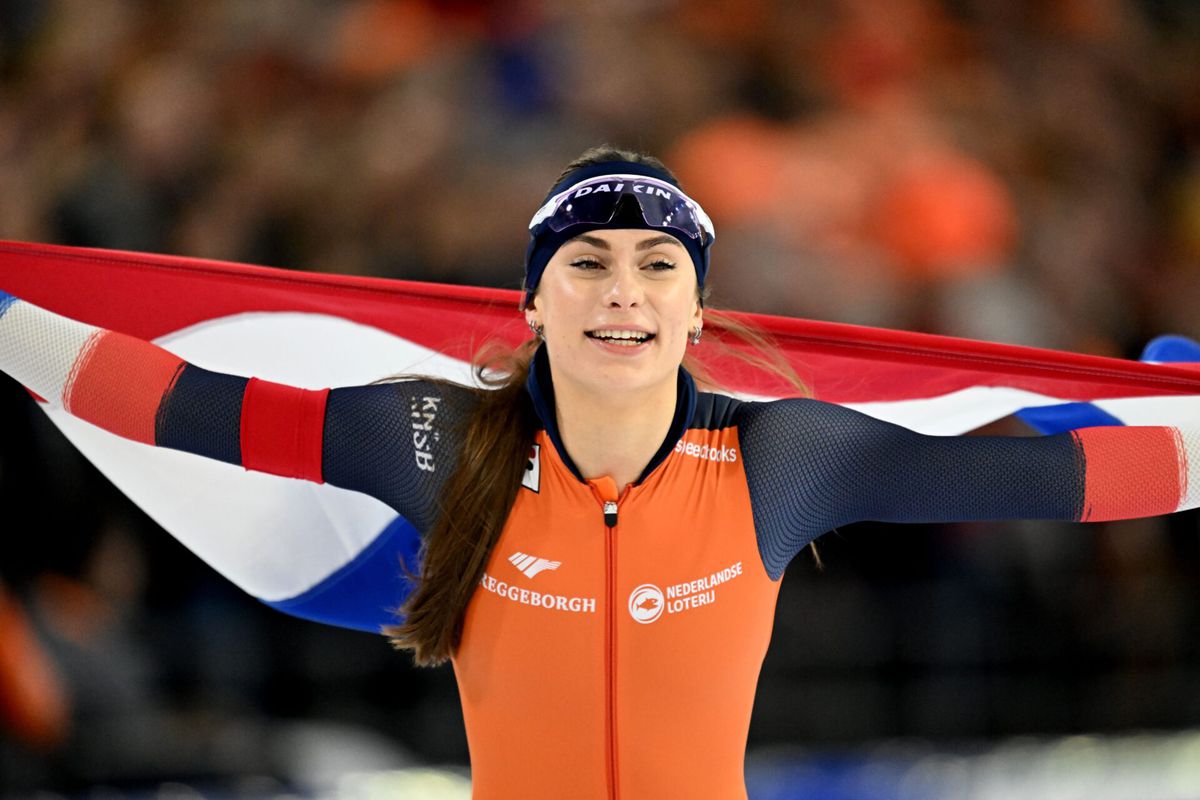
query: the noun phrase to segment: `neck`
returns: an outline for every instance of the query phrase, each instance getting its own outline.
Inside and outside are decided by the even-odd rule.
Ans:
[[[553,382],[544,344],[534,356],[526,386],[530,398],[552,441],[573,473],[582,480],[608,476],[621,487],[640,479],[651,466],[666,458],[689,423],[695,408],[695,384],[685,370],[678,370],[673,383],[633,394],[625,392],[614,398],[611,392],[598,392],[564,382],[561,400]]]
[[[676,381],[672,378],[668,384],[634,394],[626,393],[597,398],[594,391],[586,391],[568,384],[555,386],[555,408],[559,433],[564,447],[585,479],[611,476],[619,488],[637,480],[660,447],[670,428],[675,414],[677,399]]]

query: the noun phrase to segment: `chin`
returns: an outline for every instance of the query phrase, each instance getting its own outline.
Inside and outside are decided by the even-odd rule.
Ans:
[[[666,365],[661,364],[609,363],[604,365],[597,364],[595,370],[588,370],[584,377],[595,391],[605,393],[643,391],[663,385],[675,386],[678,363]]]

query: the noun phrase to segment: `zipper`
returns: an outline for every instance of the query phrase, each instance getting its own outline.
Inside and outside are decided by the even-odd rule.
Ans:
[[[615,482],[608,476],[591,481],[595,493],[602,505],[605,534],[606,564],[605,599],[606,608],[605,657],[605,698],[607,721],[607,763],[608,795],[611,800],[618,800],[618,788],[616,694],[616,638],[617,632],[616,583],[616,528],[618,520],[619,502]]]
[[[608,566],[607,564],[608,628],[607,666],[607,700],[609,720],[609,734],[608,751],[610,786],[610,798],[616,800],[618,796],[616,693],[616,605],[615,601],[616,589],[616,542],[617,502],[607,500],[604,505],[604,517],[606,528]]]

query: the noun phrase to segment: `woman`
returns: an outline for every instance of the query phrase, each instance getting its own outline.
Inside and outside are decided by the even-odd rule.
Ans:
[[[601,148],[570,165],[531,221],[523,311],[536,337],[519,352],[495,391],[474,390],[425,379],[312,392],[203,370],[151,345],[78,323],[0,295],[0,366],[42,397],[60,398],[66,410],[124,436],[269,472],[360,490],[389,503],[425,535],[418,584],[390,635],[424,665],[452,659],[460,688],[477,797],[744,797],[744,750],[756,680],[769,641],[778,582],[791,557],[826,530],[855,520],[938,521],[1019,518],[1098,520],[1164,513],[1200,505],[1200,434],[1166,427],[1090,429],[1044,438],[927,437],[832,404],[801,398],[754,404],[699,390],[682,362],[704,328],[703,298],[714,226],[660,163],[641,155]]]

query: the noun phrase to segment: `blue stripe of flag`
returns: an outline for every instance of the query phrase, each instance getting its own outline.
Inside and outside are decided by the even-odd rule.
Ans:
[[[1200,363],[1200,342],[1180,335],[1169,334],[1156,337],[1147,344],[1141,356],[1142,361],[1166,363]]]
[[[2,318],[9,308],[19,300],[15,297],[1,290],[0,289],[0,318]]]
[[[1124,422],[1091,403],[1076,402],[1070,403],[1021,409],[1014,415],[1044,435],[1051,435],[1081,428],[1104,426],[1123,426]]]
[[[272,602],[264,601],[268,606],[297,617],[378,634],[383,626],[400,622],[395,612],[404,602],[415,584],[405,576],[400,560],[413,572],[417,571],[420,537],[414,527],[401,517],[397,517],[354,559],[305,592],[292,598]]]

